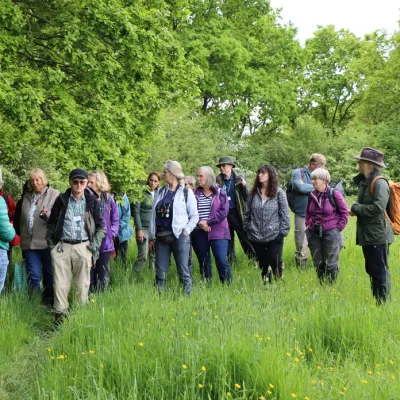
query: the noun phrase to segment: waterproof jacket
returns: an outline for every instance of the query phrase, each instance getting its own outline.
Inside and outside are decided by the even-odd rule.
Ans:
[[[248,199],[249,190],[247,185],[245,186],[240,183],[240,179],[238,179],[238,176],[232,168],[231,174],[235,183],[235,196],[236,206],[241,222],[243,223],[244,214],[246,205],[247,197]],[[219,174],[216,178],[217,183],[222,189],[224,184],[224,178],[223,174]]]
[[[298,216],[305,217],[308,200],[308,196],[314,188],[313,187],[312,182],[311,175],[306,165],[305,167],[296,169],[292,171],[292,183],[295,194],[294,201],[294,213]]]
[[[194,194],[192,190],[187,190],[187,199],[185,199],[184,191],[185,187],[182,185],[178,185],[175,195],[173,204],[172,230],[175,237],[179,238],[183,230],[188,236],[196,226],[199,220],[197,208],[197,203]],[[156,193],[152,211],[151,221],[149,231],[149,240],[156,240],[156,207],[159,201],[160,201],[164,198],[168,191],[168,184],[158,190]]]
[[[119,228],[119,222],[118,209],[115,201],[109,192],[102,192],[99,199],[100,205],[100,211],[103,216],[105,228],[106,232],[100,247],[100,253],[104,253],[116,250],[115,249],[114,244],[114,238],[116,238],[118,234]]]
[[[100,246],[105,235],[105,228],[103,215],[101,215],[100,206],[99,202],[91,190],[87,188],[85,188],[84,194],[86,202],[84,217],[85,229],[89,237],[90,244],[87,246],[93,255],[94,262],[97,260],[99,253]],[[58,196],[53,206],[48,223],[47,232],[47,239],[48,247],[51,251],[62,238],[64,221],[67,208],[71,195],[71,189],[69,188],[66,192]]]
[[[132,203],[131,212],[132,210],[132,215],[136,229],[137,230],[141,230],[144,228],[149,228],[151,219],[153,203],[153,198],[150,191],[146,190],[144,194],[144,199],[140,202]]]
[[[127,241],[133,235],[134,231],[130,224],[131,210],[129,200],[126,194],[124,194],[121,202],[117,201],[118,212],[119,222],[118,239],[120,243]]]
[[[216,185],[210,188],[213,192],[212,197],[211,207],[209,216],[207,220],[207,224],[211,227],[211,231],[208,234],[208,240],[225,239],[230,240],[230,233],[227,218],[229,211],[229,201],[226,194],[225,190],[220,188]],[[202,189],[198,187],[195,191],[195,196],[198,204],[200,196]]]
[[[388,183],[385,179],[379,179],[375,181],[373,196],[370,193],[370,185],[373,178],[380,174],[376,170],[369,178],[365,178],[361,173],[354,178],[354,181],[359,187],[357,202],[351,206],[351,210],[357,217],[356,243],[361,246],[368,245],[389,244],[394,241],[394,236],[392,227],[390,221],[385,217],[385,212],[390,196],[390,191]]]
[[[256,242],[260,243],[272,241],[279,235],[283,237],[287,236],[290,229],[290,217],[286,194],[281,188],[278,188],[276,196],[266,200],[262,205],[262,198],[258,189],[256,195],[250,194],[247,200],[243,228],[247,235],[248,239],[252,242]]]
[[[8,212],[6,203],[3,197],[0,197],[0,248],[4,250],[9,250],[9,242],[13,239],[15,235],[15,231],[9,220]]]
[[[33,220],[32,232],[30,234],[28,225],[29,213],[34,195],[33,191],[26,191],[23,197],[20,216],[19,220],[20,222],[19,230],[20,228],[21,250],[42,250],[47,248],[47,241],[46,237],[47,233],[47,223],[50,216],[48,214],[46,219],[40,218],[40,214],[44,206],[50,213],[55,201],[59,195],[59,191],[49,186],[47,186],[38,202],[34,215]]]
[[[336,228],[342,231],[345,227],[348,221],[349,214],[347,205],[341,192],[337,190],[333,190],[333,195],[335,199],[336,211],[332,205],[330,199],[330,192],[331,188],[327,186],[325,191],[320,194],[315,190],[312,191],[309,196],[305,219],[305,224],[309,230],[314,231],[314,225],[318,224],[322,225],[323,232]]]

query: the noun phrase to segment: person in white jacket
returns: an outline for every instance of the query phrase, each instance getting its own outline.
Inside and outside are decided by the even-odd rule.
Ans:
[[[155,285],[159,291],[166,289],[166,285],[171,253],[173,253],[180,280],[183,285],[187,295],[191,295],[192,281],[189,265],[190,239],[190,234],[197,224],[199,220],[197,208],[197,203],[193,191],[189,190],[178,182],[184,178],[180,162],[168,160],[165,165],[162,177],[166,184],[165,186],[159,189],[154,200],[150,224],[149,237],[149,251],[155,251],[156,257],[156,272]]]

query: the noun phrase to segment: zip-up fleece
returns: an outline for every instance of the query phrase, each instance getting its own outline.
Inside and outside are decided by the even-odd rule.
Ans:
[[[99,203],[90,189],[86,188],[84,192],[86,203],[84,215],[85,229],[89,237],[90,243],[88,247],[92,254],[95,262],[98,258],[100,246],[105,235],[105,228],[103,216],[101,215]],[[48,223],[47,236],[47,242],[50,252],[61,239],[63,232],[63,228],[65,216],[71,194],[71,189],[67,189],[65,193],[59,195],[54,203]]]

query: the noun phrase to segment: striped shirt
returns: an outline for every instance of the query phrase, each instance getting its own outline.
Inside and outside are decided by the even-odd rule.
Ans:
[[[200,192],[199,200],[198,203],[198,207],[199,221],[208,219],[211,210],[212,196],[213,195],[207,196],[205,196],[203,192]]]
[[[78,201],[71,194],[66,212],[65,217],[63,228],[62,240],[80,240],[84,241],[89,239],[88,235],[85,229],[84,218],[85,208],[86,204],[86,200],[84,194]]]

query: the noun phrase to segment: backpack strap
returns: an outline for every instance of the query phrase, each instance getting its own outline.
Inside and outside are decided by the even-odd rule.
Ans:
[[[329,200],[332,207],[335,212],[337,209],[336,198],[334,192],[335,194],[335,188],[333,188],[329,187]]]
[[[379,179],[383,179],[388,183],[389,187],[389,193],[390,191],[389,197],[388,204],[385,209],[384,214],[387,219],[390,223],[393,229],[393,223],[387,211],[388,205],[390,204],[391,200],[391,194],[390,187],[389,183],[386,178],[380,175],[381,176],[378,176],[374,177],[370,184],[370,188],[369,186],[371,196],[374,197],[374,188],[375,182]]]

